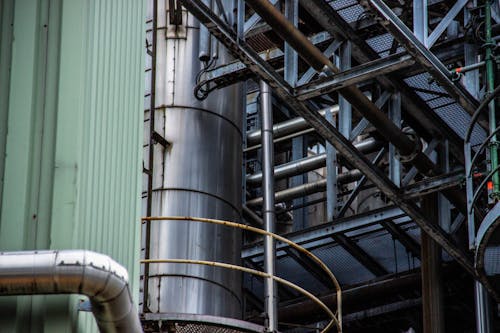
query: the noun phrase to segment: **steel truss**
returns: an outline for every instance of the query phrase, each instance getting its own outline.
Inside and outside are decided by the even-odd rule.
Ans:
[[[477,273],[467,255],[449,239],[448,235],[438,226],[429,222],[423,212],[413,201],[406,199],[401,190],[379,169],[374,167],[340,132],[313,109],[294,95],[292,87],[285,81],[283,77],[279,74],[251,48],[244,41],[237,37],[235,32],[200,0],[181,0],[184,6],[201,22],[206,26],[209,31],[258,77],[268,83],[273,89],[275,94],[294,111],[308,121],[318,134],[335,147],[337,151],[341,153],[349,163],[358,169],[392,201],[396,204],[434,240],[454,258],[460,265],[477,279],[483,279]],[[462,103],[469,108],[474,106],[474,102],[462,97]],[[451,93],[458,94],[457,89],[450,89]]]

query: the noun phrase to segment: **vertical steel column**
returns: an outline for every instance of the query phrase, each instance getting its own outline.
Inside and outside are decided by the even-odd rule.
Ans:
[[[442,229],[448,233],[450,232],[451,224],[451,220],[450,203],[446,197],[440,192],[438,195],[439,219],[439,223]],[[438,158],[439,164],[443,172],[447,173],[450,171],[449,154],[449,144],[448,140],[444,140],[438,150]]]
[[[471,95],[480,100],[480,90],[479,69],[475,69],[467,72],[463,77],[462,81],[464,86]],[[467,43],[466,39],[464,46],[464,50],[465,66],[472,65],[478,63],[480,59],[476,45],[473,43]],[[468,225],[468,235],[469,249],[474,249],[474,240],[475,236],[474,217],[473,211],[468,200],[467,215],[466,217]],[[470,23],[472,16],[470,9],[474,8],[478,5],[476,0],[471,0],[464,10],[464,26]],[[472,201],[472,178],[468,177],[466,178],[467,186],[467,197]],[[470,148],[465,148],[465,158],[466,170],[470,169]],[[470,142],[466,144],[470,145]]]
[[[397,156],[397,151],[395,146],[389,143],[389,176],[396,186],[401,187],[401,164],[399,159]],[[389,103],[389,118],[395,123],[398,128],[401,128],[401,97],[400,93],[395,93],[391,95]]]
[[[296,86],[298,78],[298,55],[291,45],[285,42],[284,57],[284,78],[292,87]],[[307,156],[307,144],[305,136],[300,136],[292,139],[292,160],[297,160]],[[298,25],[299,0],[285,0],[285,16],[296,28]],[[306,208],[301,208],[293,210],[293,218],[294,230],[299,230],[306,227]],[[306,173],[291,178],[291,187],[299,186],[307,182],[307,173]],[[304,207],[307,198],[299,198],[294,200],[293,201],[293,206],[300,207]]]
[[[416,37],[427,47],[428,29],[428,8],[427,10],[428,0],[413,0],[413,31]]]
[[[488,95],[492,93],[495,88],[495,75],[493,50],[496,46],[492,39],[492,33],[491,10],[492,0],[485,0],[485,54],[486,76],[486,94]],[[490,140],[490,150],[491,170],[495,170],[498,165],[498,147],[499,143],[497,139],[497,135],[495,133]],[[489,125],[490,134],[494,132],[497,126],[496,119],[495,99],[492,99],[488,105]],[[491,195],[495,200],[500,200],[500,177],[499,172],[495,172],[492,177],[493,188]]]
[[[351,132],[352,122],[352,108],[350,103],[346,99],[339,95],[339,130],[348,140]],[[339,50],[338,66],[341,71],[344,71],[351,68],[351,42],[347,40],[342,43]]]
[[[285,42],[284,59],[284,71],[285,69],[284,76],[285,80],[293,87],[295,86],[298,79],[298,57],[297,53],[290,44]],[[298,16],[299,4],[298,0],[285,0],[285,16],[293,25],[297,27],[298,23]]]
[[[469,92],[472,95],[479,100],[479,69],[475,69],[467,72],[463,79],[463,83],[465,87]],[[466,38],[464,48],[465,66],[476,64],[480,61],[480,58],[477,51],[477,47],[472,43],[468,43]],[[470,12],[469,8],[474,8],[478,5],[476,0],[471,0],[466,6],[464,10],[464,27],[470,22],[472,16]]]
[[[489,299],[489,295],[483,285],[480,282],[476,281],[474,282],[475,300],[476,326],[476,333],[491,333],[491,311]]]
[[[337,215],[338,194],[337,189],[337,179],[338,171],[337,156],[336,149],[327,141],[325,145],[326,151],[326,159],[327,181],[327,188],[326,192],[327,198],[327,221],[332,221]],[[335,121],[331,112],[326,112],[325,115],[326,120],[330,122],[335,127]]]
[[[262,215],[266,232],[275,232],[275,214],[274,191],[274,164],[273,131],[272,98],[271,90],[268,84],[261,80],[260,85],[261,117],[262,121],[262,128],[261,132],[262,138],[262,153],[263,177],[262,181],[263,197]],[[277,297],[278,299],[276,284],[273,279],[269,278],[265,280],[265,306],[267,314],[267,328],[269,332],[274,332],[278,330],[277,309]],[[275,243],[273,238],[269,236],[265,236],[264,243],[264,262],[265,272],[275,276]]]
[[[442,297],[442,289],[440,272],[441,250],[438,244],[425,233],[421,232],[421,265],[422,283],[423,333],[439,333],[444,332],[444,311]],[[433,223],[438,224],[438,218],[437,195],[434,193],[424,197],[422,201],[422,209]]]
[[[422,296],[423,330],[424,333],[439,333],[444,332],[444,315],[443,311],[439,267],[440,269],[440,262],[441,252],[438,244],[434,241],[425,233],[421,233],[421,263],[422,285]],[[427,0],[414,0],[413,5],[414,33],[417,38],[427,47],[428,30]],[[434,193],[423,198],[422,203],[422,210],[427,213],[427,217],[437,224],[439,220],[437,202],[437,195]]]

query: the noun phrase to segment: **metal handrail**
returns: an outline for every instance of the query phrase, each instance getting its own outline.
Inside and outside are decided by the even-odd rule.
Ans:
[[[310,298],[328,313],[332,318],[331,320],[321,333],[326,333],[335,325],[340,333],[342,330],[342,292],[339,282],[329,268],[315,255],[311,252],[297,244],[279,235],[266,231],[262,229],[243,224],[227,221],[214,219],[182,216],[163,216],[159,217],[143,217],[141,222],[152,221],[187,221],[194,222],[209,223],[242,229],[252,232],[271,237],[278,241],[285,243],[308,256],[320,266],[323,271],[328,275],[336,289],[337,307],[336,313],[331,312],[328,307],[315,296],[302,288],[288,281],[276,276],[270,274],[240,266],[217,262],[185,259],[145,259],[140,262],[145,264],[165,262],[178,263],[197,264],[208,265],[238,270],[266,278],[271,278],[277,282],[282,283],[300,292]]]
[[[472,116],[464,138],[465,173],[466,177],[467,204],[468,222],[468,228],[469,248],[474,250],[475,244],[475,224],[474,217],[475,205],[480,193],[482,192],[489,179],[493,177],[499,170],[498,166],[494,166],[494,168],[485,178],[475,190],[473,179],[473,172],[475,164],[487,145],[491,143],[491,139],[500,132],[500,127],[498,127],[490,133],[487,137],[481,144],[472,157],[472,148],[470,140],[474,128],[483,110],[488,106],[490,102],[500,94],[500,84],[489,94],[483,100]]]
[[[478,196],[482,189],[487,183],[487,182],[496,172],[500,170],[500,165],[499,165],[488,174],[483,180],[477,188],[475,192],[471,203],[473,208],[476,199],[477,201]]]
[[[500,132],[500,126],[498,126],[483,142],[479,147],[477,151],[471,160],[470,165],[470,170],[467,170],[467,175],[468,175],[472,172],[473,168],[473,164],[474,165],[477,158],[483,150],[487,145],[492,137],[496,134]],[[467,142],[467,144],[470,144],[470,142]]]

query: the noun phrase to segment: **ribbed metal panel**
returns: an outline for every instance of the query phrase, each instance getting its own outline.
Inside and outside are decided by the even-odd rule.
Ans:
[[[140,183],[141,179],[144,73],[143,45],[144,41],[144,2],[131,0],[55,1],[14,1],[13,43],[7,43],[2,28],[1,59],[5,59],[8,50],[12,52],[12,61],[6,65],[11,67],[10,83],[1,86],[0,96],[8,95],[7,121],[8,134],[4,145],[6,152],[0,228],[0,250],[12,250],[40,248],[60,249],[77,248],[88,249],[108,254],[127,268],[134,287],[134,297],[138,296],[139,255]],[[0,319],[0,326],[10,332],[91,332],[95,330],[94,320],[90,314],[76,311],[79,298],[47,296],[24,299],[0,299],[3,317],[7,317],[4,305],[12,311],[8,327]]]

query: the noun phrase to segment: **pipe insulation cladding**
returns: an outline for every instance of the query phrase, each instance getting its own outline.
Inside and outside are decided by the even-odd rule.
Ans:
[[[174,10],[182,12],[182,20],[175,25],[169,23],[170,1],[158,1],[158,22],[156,68],[155,107],[155,131],[163,135],[170,144],[167,148],[156,144],[153,171],[152,216],[191,216],[239,222],[241,218],[242,200],[242,110],[244,110],[242,85],[238,84],[214,91],[203,101],[197,100],[193,94],[198,74],[206,64],[228,63],[232,59],[222,45],[214,46],[219,52],[211,54],[212,59],[205,63],[199,60],[200,50],[208,48],[199,41],[209,42],[211,38],[200,38],[200,23],[182,7]],[[147,308],[154,313],[185,313],[240,318],[242,312],[241,273],[220,268],[196,265],[162,263],[149,265],[148,292]],[[183,259],[215,261],[239,265],[241,260],[242,231],[219,225],[179,221],[151,222],[150,246],[150,259]],[[223,0],[228,20],[233,20],[233,0]]]
[[[92,312],[96,320],[100,332],[105,333],[117,332],[130,333],[143,333],[137,310],[134,306],[130,289],[128,283],[128,274],[125,268],[106,255],[86,250],[48,250],[46,251],[25,251],[0,253],[0,296],[15,295],[70,294],[74,293],[88,296],[92,306]]]

